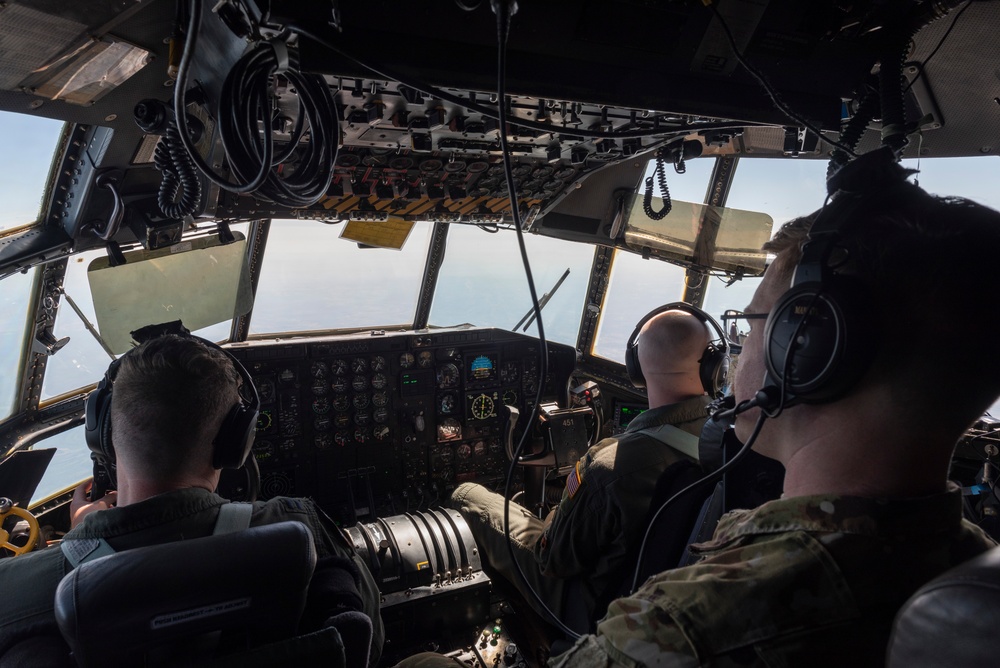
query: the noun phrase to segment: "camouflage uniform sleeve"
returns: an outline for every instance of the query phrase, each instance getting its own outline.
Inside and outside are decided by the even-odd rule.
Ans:
[[[586,666],[594,668],[642,668],[646,666],[656,666],[666,668],[694,668],[699,665],[693,655],[680,652],[664,651],[659,636],[655,642],[642,640],[642,629],[635,629],[632,637],[626,643],[626,647],[635,650],[636,657],[621,651],[609,642],[607,637],[590,635],[582,636],[569,651],[549,659],[548,665],[552,668],[574,668],[578,666]]]
[[[610,545],[621,532],[621,524],[616,505],[612,502],[602,478],[600,468],[593,466],[592,454],[588,453],[578,463],[576,468],[569,476],[560,503],[546,518],[542,536],[535,547],[535,556],[544,575],[552,577],[565,578],[592,573],[600,555],[595,546]]]

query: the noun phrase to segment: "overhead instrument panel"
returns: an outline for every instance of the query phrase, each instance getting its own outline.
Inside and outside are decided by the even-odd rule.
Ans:
[[[261,472],[261,498],[288,495],[313,497],[327,512],[345,524],[435,507],[445,502],[456,485],[469,481],[495,486],[502,480],[508,464],[503,430],[507,414],[506,405],[515,406],[525,418],[530,411],[539,385],[538,340],[502,330],[469,328],[420,333],[367,334],[290,343],[254,342],[229,348],[249,370],[262,401],[253,453]],[[549,372],[542,401],[549,402],[562,398],[576,360],[573,348],[549,342]]]

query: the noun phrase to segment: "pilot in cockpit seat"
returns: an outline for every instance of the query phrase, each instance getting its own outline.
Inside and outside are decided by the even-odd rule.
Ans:
[[[706,420],[708,403],[719,390],[728,364],[725,337],[715,322],[700,310],[681,302],[656,309],[639,322],[627,346],[627,365],[633,384],[646,387],[650,409],[635,418],[621,435],[604,439],[590,448],[569,475],[559,504],[542,520],[518,504],[510,504],[510,531],[514,552],[527,579],[549,608],[571,627],[584,632],[590,626],[601,600],[618,584],[624,571],[630,568],[628,555],[642,539],[651,497],[662,473],[674,465],[697,471],[698,437]],[[475,484],[462,484],[452,494],[452,503],[468,522],[492,574],[517,587],[521,596],[546,620],[548,616],[538,608],[532,595],[525,591],[510,556],[503,529],[504,497]]]
[[[53,611],[54,594],[61,579],[78,563],[88,561],[87,551],[111,553],[219,533],[216,520],[231,514],[220,509],[242,507],[241,528],[291,520],[303,523],[312,533],[318,561],[307,592],[305,610],[299,622],[299,633],[322,628],[329,620],[345,613],[355,630],[370,623],[370,635],[341,633],[350,666],[376,665],[381,654],[383,630],[379,612],[379,592],[370,574],[340,529],[309,499],[281,497],[252,504],[231,504],[213,492],[219,483],[221,466],[233,466],[250,452],[257,402],[248,403],[241,385],[253,382],[232,356],[211,343],[182,332],[152,337],[114,362],[95,394],[104,391],[109,420],[101,449],[115,460],[117,494],[88,502],[80,490],[75,496],[72,511],[74,526],[59,546],[0,561],[0,589],[5,595],[0,617],[0,665],[48,665],[37,650],[64,648]],[[352,646],[352,640],[360,636],[365,638]]]

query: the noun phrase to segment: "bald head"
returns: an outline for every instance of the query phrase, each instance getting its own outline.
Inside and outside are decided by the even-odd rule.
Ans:
[[[699,374],[699,361],[712,337],[707,325],[691,313],[679,310],[670,310],[657,315],[644,324],[636,341],[639,362],[645,379],[651,407],[672,403],[704,393]]]

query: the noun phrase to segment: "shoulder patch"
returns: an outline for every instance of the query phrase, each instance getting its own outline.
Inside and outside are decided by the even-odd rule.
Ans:
[[[567,476],[566,488],[566,492],[569,498],[572,499],[582,485],[582,476],[580,470],[580,462],[578,461],[575,466],[574,470]]]
[[[286,510],[293,512],[305,512],[306,509],[301,499],[295,498],[283,497],[281,500]]]

